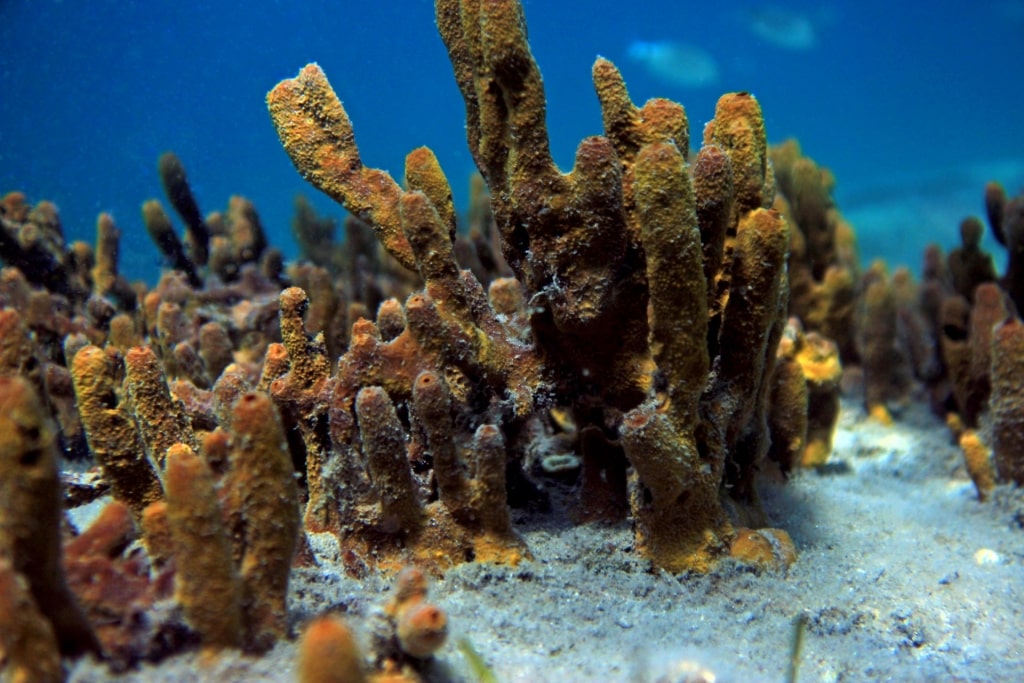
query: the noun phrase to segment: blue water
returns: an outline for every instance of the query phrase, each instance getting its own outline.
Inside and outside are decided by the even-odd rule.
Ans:
[[[363,2],[339,1],[172,2],[165,0],[0,0],[0,192],[19,188],[34,200],[50,198],[59,204],[68,239],[93,239],[96,213],[110,210],[123,233],[124,272],[151,280],[159,259],[143,228],[139,208],[144,199],[163,196],[155,169],[158,154],[171,148],[184,160],[203,212],[224,208],[231,193],[253,198],[274,243],[295,255],[289,227],[294,195],[305,192],[324,211],[341,218],[344,212],[303,182],[281,148],[263,105],[267,90],[311,60],[322,64],[353,120],[364,162],[401,174],[405,152],[425,143],[436,151],[463,206],[472,162],[464,143],[462,102],[434,24],[432,1]],[[974,205],[986,173],[998,162],[1012,191],[1024,156],[1024,2],[892,2],[779,2],[778,6],[813,17],[820,40],[814,50],[788,50],[754,35],[739,3],[639,2],[629,11],[622,0],[526,0],[531,46],[546,80],[549,126],[556,160],[568,169],[579,138],[600,132],[600,116],[588,73],[599,53],[621,65],[635,101],[665,95],[686,105],[696,141],[721,91],[750,90],[761,100],[772,141],[798,135],[806,153],[835,170],[844,209],[914,198],[950,227],[946,235],[911,217],[891,226],[863,212],[867,226],[858,226],[868,258],[877,251],[896,260],[913,259],[927,240],[953,241],[961,207],[942,204],[958,192]],[[698,45],[718,59],[721,79],[713,88],[683,89],[660,81],[625,55],[634,40],[672,40]]]

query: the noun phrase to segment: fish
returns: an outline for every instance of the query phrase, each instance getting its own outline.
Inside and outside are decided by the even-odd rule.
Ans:
[[[718,63],[710,53],[699,47],[688,44],[669,41],[648,41],[636,40],[628,46],[627,55],[631,61],[641,64],[650,75],[667,84],[685,88],[698,88],[714,86],[718,83],[720,76]]]
[[[743,13],[743,21],[749,32],[776,47],[794,51],[805,51],[814,49],[818,44],[818,29],[815,22],[806,15],[778,6],[765,5],[765,6],[747,8]]]

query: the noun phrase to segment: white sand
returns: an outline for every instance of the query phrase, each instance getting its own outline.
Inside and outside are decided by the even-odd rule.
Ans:
[[[673,576],[648,572],[648,565],[631,552],[632,538],[626,525],[613,529],[520,519],[519,526],[536,558],[514,569],[466,564],[433,586],[432,597],[448,611],[453,637],[440,653],[430,680],[472,680],[454,641],[466,637],[493,668],[501,683],[559,681],[683,681],[667,673],[682,660],[695,661],[714,672],[719,681],[785,681],[795,617],[805,614],[807,621],[798,681],[1021,681],[1024,671],[1024,494],[1004,486],[990,503],[979,503],[943,424],[918,408],[890,429],[865,420],[858,406],[845,404],[831,465],[822,472],[801,472],[784,485],[767,481],[760,487],[773,523],[790,531],[801,555],[788,573],[761,573],[727,564],[707,576]],[[114,679],[100,666],[82,662],[72,674],[71,681],[293,681],[294,646],[284,642],[262,659],[228,656],[200,670],[192,653]],[[388,584],[375,576],[358,582],[326,563],[316,569],[295,571],[293,608],[296,625],[322,609],[341,609],[358,628],[386,595]]]

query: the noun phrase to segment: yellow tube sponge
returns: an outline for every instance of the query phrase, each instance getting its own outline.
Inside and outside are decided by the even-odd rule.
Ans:
[[[163,366],[150,346],[138,346],[128,350],[124,357],[125,373],[124,385],[128,399],[128,406],[134,416],[136,426],[152,462],[163,466],[168,448],[177,443],[185,444],[194,451],[198,445],[188,418],[181,403],[172,397],[167,382]]]
[[[114,497],[128,505],[138,518],[144,508],[162,498],[162,490],[153,465],[145,456],[145,450],[135,425],[124,406],[119,404],[115,375],[118,371],[119,358],[116,352],[89,345],[79,351],[72,360],[71,371],[80,414],[90,449],[111,487]]]
[[[341,618],[329,614],[315,619],[307,625],[300,640],[297,666],[299,683],[363,683],[366,679],[362,658],[353,632]]]
[[[77,655],[87,652],[100,653],[99,644],[76,599],[67,586],[61,560],[61,492],[57,468],[58,456],[55,431],[31,385],[19,377],[0,377],[0,556],[10,563],[10,568],[27,583],[35,608],[49,621],[61,654]],[[16,578],[8,581],[8,597],[16,603],[23,602]],[[32,626],[29,621],[21,626]]]
[[[355,215],[372,225],[378,237],[392,255],[408,268],[414,269],[414,260],[402,230],[398,210],[398,201],[403,191],[386,171],[363,166],[356,143],[351,121],[318,64],[309,64],[294,79],[283,81],[267,95],[267,105],[283,145],[299,171],[304,177]]]
[[[0,554],[0,661],[4,662],[5,679],[13,683],[62,683],[65,679],[55,635],[51,624],[39,611],[33,599],[26,579],[15,571],[9,559]]]
[[[175,596],[189,625],[199,634],[202,645],[208,651],[241,647],[242,641],[241,586],[232,561],[231,547],[218,502],[213,475],[205,461],[184,444],[174,444],[167,452],[165,483],[167,503],[167,518],[174,544],[175,573]]]
[[[287,636],[287,592],[291,564],[298,545],[301,526],[298,489],[294,477],[294,471],[280,419],[270,397],[256,391],[241,396],[233,407],[231,422],[232,442],[226,486],[237,503],[244,524],[241,568],[247,649],[261,651],[268,649],[279,639]]]

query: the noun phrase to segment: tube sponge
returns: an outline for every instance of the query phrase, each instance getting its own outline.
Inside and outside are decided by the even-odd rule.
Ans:
[[[366,680],[361,656],[353,632],[343,620],[334,616],[326,615],[314,619],[306,628],[300,643],[297,670],[300,683],[362,683]]]
[[[227,647],[240,647],[242,643],[241,586],[232,562],[231,547],[218,504],[213,475],[205,461],[184,444],[176,444],[167,451],[165,483],[169,524],[175,547],[175,598],[182,607],[186,620],[199,634],[204,648],[215,651]]]
[[[995,328],[992,349],[992,383],[990,406],[993,423],[992,447],[997,471],[1000,479],[1024,485],[1024,324],[1018,318],[1009,318]]]
[[[60,654],[71,655],[100,651],[99,644],[76,599],[67,586],[61,562],[61,497],[57,466],[58,455],[55,432],[35,392],[29,383],[18,377],[0,377],[0,558],[10,566],[6,571],[4,597],[16,611],[0,611],[0,631],[13,630],[12,644],[20,637],[34,640],[35,646],[23,641],[19,647],[43,648],[43,643],[35,638],[48,639],[42,626],[27,614],[19,616],[20,608],[35,609],[51,624]],[[30,595],[23,594],[26,583]],[[26,632],[31,627],[32,635]]]
[[[395,591],[385,610],[394,621],[396,634],[400,648],[405,654],[418,659],[428,658],[443,645],[447,637],[447,615],[438,607],[426,601],[427,589],[427,580],[422,571],[414,567],[407,567],[400,572],[396,578]]]
[[[287,635],[287,593],[291,564],[298,545],[301,526],[298,489],[294,479],[294,471],[280,419],[270,396],[257,392],[249,392],[238,399],[232,410],[232,447],[229,457],[229,474],[225,484],[234,496],[232,512],[240,512],[244,523],[242,559],[240,569],[243,591],[243,607],[246,617],[246,644],[248,649],[258,651],[269,649],[275,641]]]

